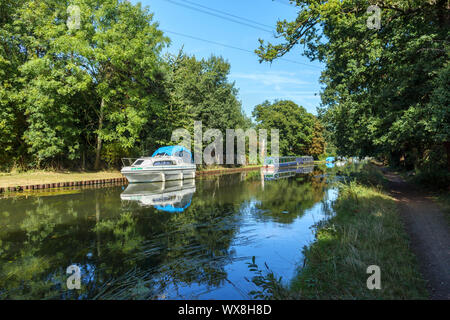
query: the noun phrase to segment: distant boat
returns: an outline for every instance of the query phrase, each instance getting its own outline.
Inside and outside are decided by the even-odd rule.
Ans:
[[[285,156],[283,157],[266,157],[264,161],[264,167],[268,168],[289,167],[297,166],[302,165],[313,164],[314,160],[312,156]]]
[[[195,178],[196,165],[193,162],[192,155],[189,150],[182,146],[165,146],[156,150],[151,157],[143,157],[136,159],[122,159],[124,163],[127,161],[132,165],[122,167],[121,172],[127,179],[130,183],[157,182],[175,180],[190,179]]]

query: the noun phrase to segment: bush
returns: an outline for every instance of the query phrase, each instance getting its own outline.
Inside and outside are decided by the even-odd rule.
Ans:
[[[423,170],[417,170],[416,175],[412,178],[413,182],[417,183],[417,184],[425,186],[432,189],[446,189],[450,187],[450,173],[448,170],[439,168],[434,170],[427,169]]]
[[[432,148],[426,152],[424,157],[417,163],[415,171],[415,175],[412,181],[423,186],[427,187],[431,189],[444,189],[450,187],[450,173],[447,167],[447,163],[446,152],[445,148],[441,145],[437,145]]]
[[[384,187],[386,184],[386,180],[378,167],[377,167],[372,164],[364,164],[366,165],[362,166],[360,170],[351,174],[351,177],[358,181],[360,184],[368,186],[379,187]]]

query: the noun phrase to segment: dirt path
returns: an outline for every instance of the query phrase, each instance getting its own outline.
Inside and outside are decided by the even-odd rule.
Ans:
[[[437,205],[433,202],[422,192],[409,183],[405,182],[401,177],[394,173],[384,170],[384,175],[389,181],[389,188],[391,195],[399,201],[400,212],[410,236],[412,248],[418,258],[421,271],[424,277],[428,282],[428,287],[432,299],[446,299],[450,300],[450,229],[443,213]]]

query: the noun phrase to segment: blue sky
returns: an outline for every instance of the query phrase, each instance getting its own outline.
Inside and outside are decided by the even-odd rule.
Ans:
[[[287,61],[278,60],[271,63],[259,63],[256,54],[249,53],[166,32],[171,41],[171,46],[166,50],[176,54],[183,45],[186,53],[194,55],[198,58],[207,58],[213,54],[222,56],[231,64],[230,80],[235,82],[239,92],[239,98],[242,102],[243,109],[249,117],[254,107],[265,100],[284,99],[289,99],[304,107],[311,113],[316,114],[316,108],[320,102],[319,94],[320,90],[319,78],[322,67],[318,62],[311,62],[301,55],[302,48],[298,47],[283,57],[303,64],[298,64]],[[150,11],[154,13],[154,20],[158,22],[162,31],[170,31],[208,40],[252,51],[258,47],[258,38],[275,41],[273,33],[239,24],[174,4],[174,2],[194,7],[194,3],[259,22],[258,28],[274,30],[278,19],[286,19],[290,21],[296,17],[297,9],[286,0],[186,0],[131,0],[132,4],[139,2],[150,7]],[[209,11],[204,8],[198,8],[205,11]]]

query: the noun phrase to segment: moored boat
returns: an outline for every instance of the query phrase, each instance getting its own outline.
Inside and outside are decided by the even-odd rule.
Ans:
[[[314,160],[312,156],[285,156],[281,157],[266,157],[264,160],[264,167],[269,168],[289,167],[293,167],[302,165],[306,165],[313,164]]]
[[[166,146],[156,150],[151,157],[143,157],[133,160],[130,165],[122,168],[121,172],[127,179],[131,183],[154,182],[188,179],[195,178],[196,165],[193,162],[192,155],[189,150],[182,146]]]

